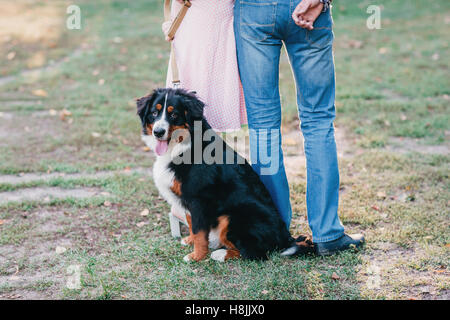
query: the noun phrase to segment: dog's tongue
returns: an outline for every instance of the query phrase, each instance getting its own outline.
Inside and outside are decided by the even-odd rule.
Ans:
[[[167,150],[168,148],[168,141],[163,141],[157,140],[157,143],[155,149],[156,154],[159,156],[163,155]]]

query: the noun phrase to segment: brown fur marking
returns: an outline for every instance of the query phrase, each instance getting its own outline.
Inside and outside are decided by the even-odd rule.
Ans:
[[[181,196],[182,192],[181,191],[181,184],[178,180],[174,179],[173,183],[170,189],[171,189],[171,190],[175,195],[180,196]]]
[[[172,106],[168,106],[167,111],[169,112],[167,113],[172,113],[174,109],[174,107]]]
[[[148,135],[152,135],[153,128],[153,124],[147,124],[146,128],[146,132]]]
[[[161,110],[162,109],[162,105],[161,104],[157,104],[156,107],[157,110]]]
[[[170,126],[169,128],[169,132],[168,134],[170,139],[172,136],[173,132],[175,132],[177,130],[184,130],[188,129],[184,126],[186,125],[181,125],[177,126]],[[179,135],[176,142],[181,143],[184,139],[185,138],[181,135]]]
[[[233,243],[230,242],[227,238],[228,229],[229,223],[229,217],[227,216],[221,216],[218,218],[219,224],[218,223],[219,237],[220,241],[227,249],[227,253],[225,257],[225,260],[236,258],[240,258],[240,253]]]

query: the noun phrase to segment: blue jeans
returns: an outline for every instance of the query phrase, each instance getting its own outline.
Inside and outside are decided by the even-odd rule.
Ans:
[[[335,116],[335,79],[332,46],[333,41],[332,20],[330,11],[323,12],[314,23],[314,30],[310,31],[296,26],[291,16],[300,0],[236,0],[234,11],[235,17],[234,21],[239,69],[245,97],[250,133],[251,162],[254,169],[259,175],[271,194],[282,218],[289,229],[292,213],[289,196],[289,187],[283,163],[280,128],[281,124],[281,107],[279,89],[279,60],[283,42],[287,51],[296,81],[298,109],[304,141],[307,171],[307,189],[306,193],[308,220],[313,236],[313,241],[318,243],[335,240],[343,235],[344,228],[338,217],[339,174],[333,123]],[[268,155],[271,160],[262,159],[261,155]]]

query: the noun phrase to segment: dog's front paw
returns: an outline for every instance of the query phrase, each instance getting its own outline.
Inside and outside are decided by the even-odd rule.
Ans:
[[[204,254],[197,254],[194,252],[192,252],[184,257],[183,260],[186,262],[196,261],[197,262],[205,259],[206,257],[206,253]]]
[[[224,262],[227,255],[227,250],[225,249],[220,249],[211,253],[211,257],[212,259],[220,262]]]

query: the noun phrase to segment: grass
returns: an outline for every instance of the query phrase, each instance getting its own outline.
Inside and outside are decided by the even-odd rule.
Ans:
[[[0,174],[43,173],[79,173],[78,178],[60,177],[16,184],[0,183],[0,192],[21,191],[46,187],[73,188],[94,188],[104,193],[90,198],[56,198],[0,204],[0,298],[15,294],[25,298],[108,299],[447,299],[449,291],[448,269],[449,259],[449,163],[448,150],[449,112],[448,45],[450,5],[444,2],[390,0],[381,2],[341,0],[334,5],[336,71],[337,75],[337,130],[345,133],[338,143],[340,152],[341,193],[339,214],[348,232],[364,232],[368,242],[363,252],[348,252],[324,258],[310,256],[285,260],[275,253],[268,262],[234,261],[223,264],[208,260],[195,264],[185,264],[181,258],[190,251],[171,238],[167,216],[168,206],[159,196],[150,178],[140,173],[116,174],[106,177],[87,177],[87,173],[151,167],[153,159],[140,142],[140,125],[135,113],[134,98],[164,84],[169,47],[161,35],[162,8],[160,1],[104,1],[77,1],[82,13],[82,30],[65,30],[64,25],[66,1],[16,1],[18,10],[26,3],[31,12],[44,11],[62,26],[50,45],[45,41],[25,41],[21,33],[11,33],[0,49],[0,55],[17,52],[12,60],[0,62],[0,73],[14,78],[0,87]],[[291,233],[307,232],[305,194],[305,167],[298,163],[299,178],[291,180],[291,197],[294,211]],[[295,90],[287,57],[283,58],[280,74],[285,129],[296,128]],[[368,30],[365,25],[368,4],[382,4],[382,30]],[[66,288],[67,267],[79,264],[81,273],[81,288],[76,290]],[[33,52],[40,52],[42,65],[36,64],[31,70],[54,64],[33,77],[21,73],[30,69]],[[66,247],[65,253],[56,253],[56,247]],[[139,214],[146,208],[150,210],[148,217]]]

